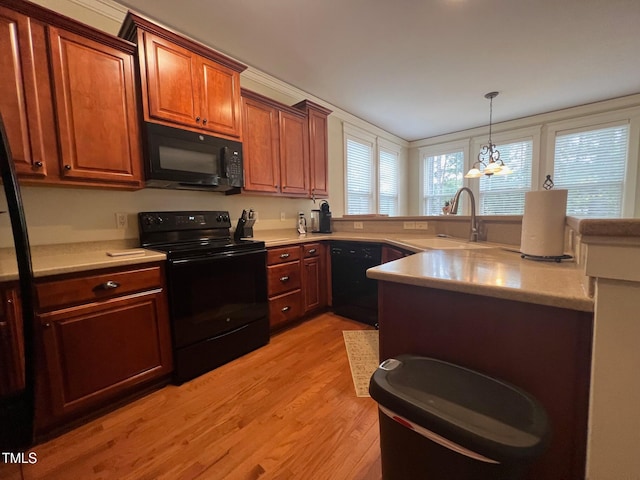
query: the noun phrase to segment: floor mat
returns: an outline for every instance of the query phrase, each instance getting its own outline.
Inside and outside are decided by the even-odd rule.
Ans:
[[[379,362],[379,342],[377,330],[351,330],[349,331],[343,331],[343,335],[352,375],[354,385],[357,397],[369,397],[368,389],[370,378],[378,366]]]

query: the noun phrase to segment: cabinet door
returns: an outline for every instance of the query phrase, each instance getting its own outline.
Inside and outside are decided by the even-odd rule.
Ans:
[[[133,72],[133,57],[129,54],[69,32],[50,27],[51,60],[60,139],[61,161],[61,174],[63,180],[119,183],[134,187],[141,185],[141,146],[139,136]]]
[[[306,120],[304,116],[299,116],[280,111],[280,166],[281,192],[286,195],[301,196],[308,196],[310,192],[309,185],[309,165],[307,145],[307,131]]]
[[[280,172],[278,147],[279,143],[278,114],[276,109],[253,99],[243,98],[244,128],[245,132],[243,146],[245,177],[245,191],[269,192],[274,193],[279,192],[279,182]]]
[[[22,332],[22,320],[18,292],[18,288],[10,288],[0,287],[0,397],[14,393],[24,389],[24,350]]]
[[[306,313],[327,306],[326,270],[325,251],[324,245],[314,243],[303,245],[304,255],[302,277],[302,281],[304,297],[304,312]]]
[[[328,196],[328,134],[327,115],[323,114],[309,108],[308,114],[309,130],[310,180],[311,194],[315,197],[324,197]]]
[[[135,295],[39,315],[38,318],[42,326],[49,387],[51,392],[50,407],[54,417],[62,416],[100,404],[133,386],[169,373],[172,367],[169,328],[164,294],[160,291],[152,291],[147,293]]]
[[[0,96],[0,109],[7,134],[13,158],[18,174],[44,178],[47,174],[47,165],[57,163],[57,146],[46,47],[45,30],[43,25],[25,16],[0,6]]]
[[[199,83],[200,68],[198,64],[198,56],[194,53],[148,32],[144,32],[144,41],[146,68],[147,96],[148,111],[144,113],[146,119],[157,119],[194,127],[202,127],[200,106]]]
[[[239,73],[202,57],[200,61],[201,104],[202,127],[215,133],[236,137],[241,137],[241,115]]]

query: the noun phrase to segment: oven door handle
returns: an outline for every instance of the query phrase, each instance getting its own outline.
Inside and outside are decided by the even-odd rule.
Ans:
[[[205,255],[181,259],[172,259],[168,260],[169,265],[176,267],[180,267],[195,263],[206,263],[226,259],[236,258],[266,253],[266,249],[259,249],[261,250],[241,251],[222,252],[210,255]]]

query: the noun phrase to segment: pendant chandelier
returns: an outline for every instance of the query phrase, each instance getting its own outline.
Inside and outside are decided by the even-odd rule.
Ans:
[[[467,178],[479,178],[483,176],[502,175],[513,173],[504,163],[500,158],[500,153],[497,149],[491,138],[492,130],[492,102],[499,92],[489,92],[484,97],[490,100],[489,140],[487,145],[483,145],[478,155],[478,159],[464,177]]]

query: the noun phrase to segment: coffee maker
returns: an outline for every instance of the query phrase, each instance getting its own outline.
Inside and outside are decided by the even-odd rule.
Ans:
[[[329,205],[327,201],[323,200],[320,205],[320,209],[316,209],[311,211],[311,221],[312,233],[331,233],[331,214]]]

